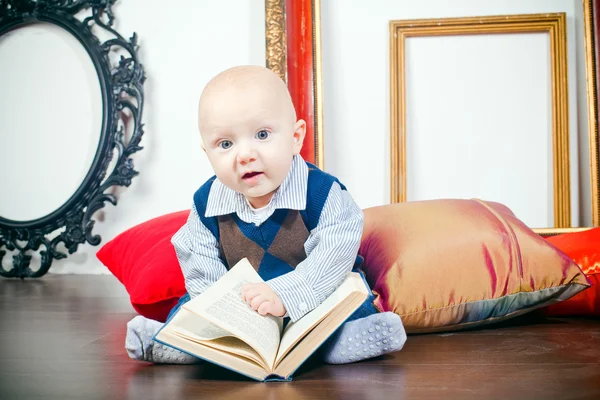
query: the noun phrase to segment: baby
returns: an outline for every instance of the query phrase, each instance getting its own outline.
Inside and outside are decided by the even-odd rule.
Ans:
[[[296,321],[322,303],[358,265],[357,255],[363,228],[363,214],[346,189],[337,179],[303,160],[300,154],[306,130],[306,122],[298,119],[285,83],[269,69],[257,66],[238,66],[220,73],[207,84],[199,99],[198,122],[203,148],[215,173],[195,194],[187,223],[171,238],[184,276],[187,293],[170,313],[175,313],[183,303],[200,294],[215,282],[242,258],[246,256],[266,283],[244,285],[241,297],[259,314],[276,316]],[[326,363],[340,364],[377,356],[402,349],[406,336],[400,317],[392,312],[379,313],[372,303],[373,295],[326,341],[320,350]],[[173,349],[153,343],[152,337],[161,328],[162,323],[138,316],[128,323],[126,347],[131,358],[155,362],[192,363],[199,359]]]

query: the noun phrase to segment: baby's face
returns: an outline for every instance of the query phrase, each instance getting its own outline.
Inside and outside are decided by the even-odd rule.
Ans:
[[[274,193],[286,177],[290,169],[293,157],[300,152],[304,133],[304,121],[297,121],[282,109],[282,101],[267,90],[250,90],[241,92],[233,88],[225,88],[212,96],[204,111],[201,126],[201,132],[204,148],[217,177],[228,187],[244,195],[255,209],[267,205]]]

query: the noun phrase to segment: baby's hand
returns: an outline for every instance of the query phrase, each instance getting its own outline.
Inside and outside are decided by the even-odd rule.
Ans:
[[[265,283],[252,283],[250,284],[245,284],[242,288],[242,299],[248,303],[255,311],[262,315],[266,315],[268,314],[279,317],[282,317],[287,313],[278,295]]]

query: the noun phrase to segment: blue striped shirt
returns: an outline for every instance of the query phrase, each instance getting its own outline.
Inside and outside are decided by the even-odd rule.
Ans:
[[[318,224],[310,233],[304,247],[307,257],[290,272],[266,282],[280,298],[291,320],[296,321],[323,302],[344,280],[353,267],[359,247],[363,228],[363,213],[350,194],[334,182],[321,214]],[[173,236],[172,240],[185,280],[186,288],[191,297],[196,297],[228,271],[219,256],[219,245],[217,240],[209,229],[201,222],[193,203],[187,223]],[[273,196],[265,211],[256,215],[243,195],[228,188],[217,179],[212,184],[208,198],[205,216],[210,217],[235,213],[245,222],[260,225],[270,217],[276,209],[305,210],[308,182],[308,166],[299,154],[294,159],[289,174]]]

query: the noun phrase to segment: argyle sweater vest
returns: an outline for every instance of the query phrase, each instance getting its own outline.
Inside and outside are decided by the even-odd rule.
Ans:
[[[291,271],[307,257],[304,246],[310,231],[316,227],[333,183],[337,182],[343,190],[347,190],[336,178],[320,170],[313,165],[307,162],[309,170],[305,210],[278,209],[264,222],[260,226],[242,221],[236,213],[213,217],[205,217],[205,213],[210,190],[216,177],[209,179],[194,195],[195,206],[202,223],[212,232],[219,244],[220,258],[228,269],[246,256],[263,280],[267,281]]]

